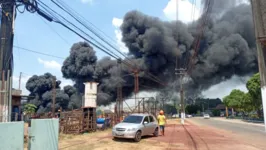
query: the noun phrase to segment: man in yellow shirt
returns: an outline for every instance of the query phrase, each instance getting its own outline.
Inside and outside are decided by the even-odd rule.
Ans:
[[[165,118],[163,110],[161,110],[157,118],[159,126],[160,126],[160,131],[163,136],[164,136],[165,127],[166,121],[166,116]]]

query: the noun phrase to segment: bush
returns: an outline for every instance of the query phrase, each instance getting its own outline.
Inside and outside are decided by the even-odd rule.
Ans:
[[[213,116],[220,116],[221,115],[221,111],[219,110],[215,110],[217,109],[213,110],[212,111]]]

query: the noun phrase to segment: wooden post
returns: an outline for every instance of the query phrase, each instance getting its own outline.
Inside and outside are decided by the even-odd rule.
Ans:
[[[53,89],[52,93],[53,91],[52,104],[52,114],[54,118],[55,116],[55,106],[56,92],[56,82],[54,77],[53,82]]]

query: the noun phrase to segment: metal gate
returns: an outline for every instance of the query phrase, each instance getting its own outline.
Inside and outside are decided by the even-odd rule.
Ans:
[[[59,120],[57,119],[32,119],[31,122],[31,126],[29,132],[29,150],[58,150],[58,144],[59,126]]]
[[[23,150],[24,144],[24,122],[9,122],[5,123],[0,123],[0,150]]]

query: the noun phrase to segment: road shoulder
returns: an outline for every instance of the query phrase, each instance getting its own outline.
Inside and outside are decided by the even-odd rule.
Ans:
[[[264,126],[264,124],[260,123],[258,123],[246,122],[239,119],[233,119],[219,118],[214,117],[212,118],[211,119],[219,121],[222,121],[234,123],[245,124],[257,126]]]

